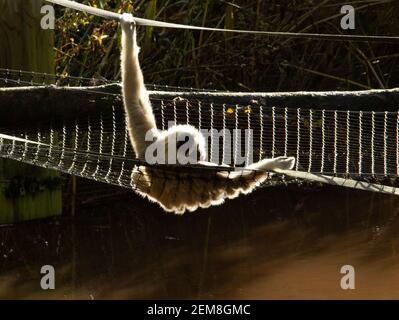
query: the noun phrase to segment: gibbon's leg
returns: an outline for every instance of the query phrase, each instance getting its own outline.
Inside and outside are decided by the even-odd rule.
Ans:
[[[145,152],[146,147],[152,142],[145,142],[145,135],[150,130],[154,130],[154,135],[158,134],[154,115],[147,91],[144,84],[143,75],[140,66],[138,55],[140,49],[137,44],[135,23],[132,15],[125,13],[121,17],[122,37],[121,68],[122,74],[122,87],[123,99],[130,139],[136,155],[139,159],[144,160]]]
[[[272,171],[276,169],[288,170],[293,168],[295,164],[295,157],[288,157],[282,156],[277,158],[265,159],[261,160],[246,167],[238,169],[235,171],[231,171],[219,172],[220,175],[230,179],[234,179],[238,177],[246,178],[246,176],[253,176],[255,170],[264,171]],[[215,164],[208,162],[203,161],[199,161],[199,164],[206,166],[215,166]]]
[[[288,170],[293,168],[295,163],[295,157],[278,157],[271,159],[265,159],[239,170],[233,171],[218,172],[218,181],[222,188],[224,188],[225,196],[230,199],[236,198],[241,194],[247,194],[253,191],[257,187],[267,180],[270,171],[278,169]]]
[[[293,157],[289,157],[281,156],[276,158],[268,159],[264,159],[250,165],[246,167],[246,169],[255,170],[259,170],[272,171],[278,169],[285,170],[289,170],[293,168],[295,164],[295,158]]]

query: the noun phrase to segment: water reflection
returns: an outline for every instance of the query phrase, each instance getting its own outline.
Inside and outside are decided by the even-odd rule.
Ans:
[[[162,214],[157,207],[131,194],[109,187],[102,186],[101,199],[88,194],[88,190],[93,190],[93,185],[83,182],[80,187],[77,216],[74,220],[67,218],[28,223],[0,229],[0,298],[123,299],[147,298],[176,299],[200,298],[211,299],[287,299],[362,298],[399,298],[398,225],[397,213],[399,201],[397,197],[345,190],[328,187],[317,189],[298,188],[294,186],[280,189],[263,189],[249,196],[232,201],[223,206],[180,217]],[[44,291],[40,289],[40,266],[51,263],[56,269],[56,291]],[[356,269],[356,291],[343,291],[340,287],[340,267],[351,263]]]

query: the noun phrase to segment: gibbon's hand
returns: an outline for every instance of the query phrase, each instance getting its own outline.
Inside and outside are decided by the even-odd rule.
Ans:
[[[120,21],[122,28],[124,28],[126,30],[132,30],[132,28],[134,28],[136,24],[134,18],[132,14],[128,13],[123,13]]]
[[[132,14],[128,13],[123,13],[120,21],[123,32],[129,37],[130,35],[133,39],[133,43],[132,44],[134,49],[134,53],[138,53],[140,48],[137,44],[137,40],[136,23]]]

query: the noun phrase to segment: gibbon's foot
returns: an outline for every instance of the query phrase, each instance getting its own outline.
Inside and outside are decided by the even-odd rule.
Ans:
[[[295,158],[293,157],[289,157],[281,156],[273,159],[275,163],[276,169],[287,170],[292,170],[295,164]]]

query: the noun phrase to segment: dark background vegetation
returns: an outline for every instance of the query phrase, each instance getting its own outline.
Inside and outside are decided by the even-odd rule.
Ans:
[[[152,28],[140,28],[141,61],[147,83],[163,84],[228,90],[261,91],[336,90],[394,87],[398,85],[397,66],[398,46],[393,44],[320,41],[213,32]],[[104,1],[84,1],[112,11],[129,11],[140,17],[200,26],[256,30],[344,34],[379,35],[397,35],[399,2],[379,0],[366,1],[310,0],[285,0],[281,1],[265,0],[235,1],[213,0],[196,0],[184,1],[156,0],[128,1],[124,0]],[[59,15],[56,43],[58,72],[72,75],[99,76],[109,79],[118,79],[120,75],[119,62],[119,35],[116,31],[118,23],[61,9]],[[341,16],[340,9],[343,4],[350,4],[356,8],[356,29],[347,31],[340,29]]]
[[[0,298],[7,298],[234,298],[399,298],[397,218],[399,201],[396,197],[329,187],[293,185],[262,189],[221,206],[181,216],[166,215],[155,204],[151,204],[129,191],[79,179],[77,184],[76,217],[68,217],[74,203],[71,199],[71,181],[66,178],[64,201],[64,217],[8,227],[0,230]],[[146,82],[178,86],[242,91],[349,90],[398,87],[398,46],[393,44],[319,41],[166,29],[140,28],[141,60]],[[170,1],[166,0],[114,1],[82,1],[113,11],[132,11],[140,17],[201,26],[298,32],[377,35],[399,35],[399,1],[338,1],[210,0]],[[115,22],[57,8],[56,51],[57,73],[75,76],[94,77],[116,80],[120,78],[119,57],[119,33]],[[352,263],[357,269],[357,291],[345,292],[339,288],[340,266]],[[57,290],[48,293],[39,289],[40,267],[45,264],[55,265],[57,272]],[[356,9],[356,31],[345,31],[340,28],[340,9],[343,4],[352,4]]]

